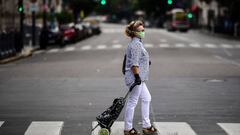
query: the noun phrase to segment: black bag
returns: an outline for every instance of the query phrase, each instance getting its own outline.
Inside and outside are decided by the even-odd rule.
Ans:
[[[99,126],[106,129],[110,132],[111,132],[111,127],[115,121],[116,121],[122,110],[125,104],[127,98],[129,94],[137,84],[135,82],[130,88],[126,95],[124,96],[126,97],[121,97],[114,99],[113,103],[112,104],[112,105],[99,115],[96,118],[96,119],[98,123],[92,130],[93,131]]]

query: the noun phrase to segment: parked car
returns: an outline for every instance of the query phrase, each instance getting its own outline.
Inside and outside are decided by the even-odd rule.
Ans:
[[[86,38],[88,35],[88,29],[86,27],[85,28],[83,24],[79,22],[80,23],[76,23],[75,26],[75,28],[77,32],[77,36],[79,40],[80,38],[80,40]]]
[[[73,23],[69,23],[71,24],[62,25],[61,27],[61,31],[63,35],[63,41],[64,43],[71,42],[76,42],[77,40],[77,32],[75,28]]]
[[[92,33],[95,34],[100,34],[101,33],[100,24],[99,20],[95,17],[88,17],[84,19],[83,22],[89,25],[89,26],[92,30]]]
[[[58,26],[59,25],[53,24],[51,25],[49,25],[47,31],[47,43],[50,44],[59,44],[61,46],[63,42],[63,35],[60,30]]]
[[[92,27],[91,29],[91,24],[88,22],[84,22],[86,21],[82,22],[83,26],[87,33],[87,37],[94,35],[93,34]]]

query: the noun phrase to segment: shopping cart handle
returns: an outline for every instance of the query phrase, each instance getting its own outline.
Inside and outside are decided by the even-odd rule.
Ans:
[[[129,91],[131,92],[136,85],[139,85],[137,83],[133,83],[130,87]]]

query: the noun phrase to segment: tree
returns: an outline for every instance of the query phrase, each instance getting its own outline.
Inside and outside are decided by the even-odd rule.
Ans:
[[[76,22],[79,17],[80,11],[83,10],[86,15],[87,15],[92,12],[95,8],[96,7],[96,3],[92,0],[64,0],[64,2],[63,0],[64,4],[68,5],[73,11],[74,17],[74,19]]]

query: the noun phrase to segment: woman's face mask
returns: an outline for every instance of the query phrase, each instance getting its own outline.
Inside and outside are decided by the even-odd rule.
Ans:
[[[141,38],[142,40],[145,36],[145,32],[143,31],[139,32],[135,32],[137,37]]]

